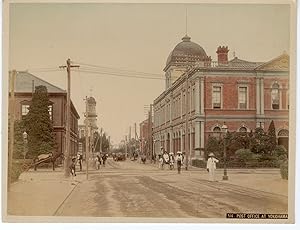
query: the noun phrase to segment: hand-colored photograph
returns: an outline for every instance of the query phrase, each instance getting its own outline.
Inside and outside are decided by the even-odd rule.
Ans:
[[[216,3],[73,3],[23,3],[15,1],[5,3],[3,34],[3,123],[2,166],[4,202],[2,210],[4,222],[111,222],[254,223],[294,223],[295,143],[295,29],[295,4],[292,0],[274,4]]]

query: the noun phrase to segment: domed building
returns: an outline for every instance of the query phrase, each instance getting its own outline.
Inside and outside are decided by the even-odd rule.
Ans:
[[[196,63],[205,63],[207,66],[210,62],[212,57],[208,57],[205,51],[201,46],[194,42],[192,42],[190,37],[186,35],[182,38],[182,42],[178,43],[168,56],[165,68],[164,68],[166,80],[166,89],[170,87],[174,81],[184,73],[189,65],[192,65]]]
[[[169,54],[164,68],[165,74],[165,90],[154,100],[153,107],[154,114],[153,121],[153,152],[157,155],[162,147],[168,152],[175,152],[180,151],[185,152],[189,165],[195,159],[205,159],[206,142],[210,136],[222,137],[222,127],[225,123],[229,132],[249,132],[257,127],[261,127],[267,130],[272,120],[274,121],[278,143],[288,149],[288,128],[289,98],[289,56],[285,53],[267,62],[258,62],[246,61],[235,57],[231,60],[228,59],[229,50],[227,46],[218,46],[216,50],[217,60],[213,61],[211,57],[198,43],[192,42],[190,37],[186,35],[182,39]]]

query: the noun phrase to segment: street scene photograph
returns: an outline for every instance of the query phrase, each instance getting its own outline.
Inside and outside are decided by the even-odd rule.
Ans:
[[[283,4],[128,3],[6,3],[4,15],[4,46],[3,97],[4,105],[2,132],[5,136],[2,143],[3,204],[2,217],[7,222],[145,222],[233,223],[237,222],[264,223],[294,223],[295,125],[291,120],[295,115],[295,57],[293,3],[289,0]]]

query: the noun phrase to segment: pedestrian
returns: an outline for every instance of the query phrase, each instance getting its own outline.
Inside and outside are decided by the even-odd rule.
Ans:
[[[72,178],[72,182],[74,179],[74,178],[76,175],[75,167],[76,163],[74,162],[76,162],[76,158],[74,157],[73,156],[72,161],[69,167]]]
[[[163,159],[162,155],[159,155],[158,166],[159,169],[163,169]]]
[[[170,152],[169,157],[169,162],[170,170],[173,170],[174,166],[175,158],[174,157],[174,153],[172,152]]]
[[[183,157],[181,152],[179,150],[177,153],[176,160],[177,164],[178,174],[182,173],[181,172],[181,169],[183,161]]]
[[[83,158],[82,153],[78,153],[77,156],[77,160],[79,164],[80,168],[80,171],[82,171],[82,162]]]
[[[216,181],[215,178],[216,163],[220,162],[218,161],[220,160],[216,159],[214,154],[213,153],[209,153],[209,157],[207,161],[207,168],[206,166],[208,173],[209,171],[209,180],[212,181]]]
[[[101,163],[101,158],[100,154],[97,154],[96,159],[96,167],[99,171]]]
[[[165,152],[164,150],[163,159],[163,163],[162,167],[163,169],[165,164],[169,164],[169,155],[166,150]]]
[[[103,167],[105,167],[105,164],[107,159],[107,155],[105,154],[104,153],[102,157]]]

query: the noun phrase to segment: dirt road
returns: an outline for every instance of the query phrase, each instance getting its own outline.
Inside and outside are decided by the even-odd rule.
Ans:
[[[201,177],[201,172],[197,171],[184,171],[179,176],[176,171],[166,170],[161,170],[151,165],[144,165],[136,162],[132,162],[128,160],[124,162],[115,162],[111,159],[108,159],[106,167],[92,173],[89,181],[85,181],[79,184],[73,192],[56,213],[56,215],[65,216],[117,217],[163,217],[168,218],[191,217],[209,217],[220,218],[225,217],[225,213],[234,212],[271,213],[287,213],[287,196],[262,191],[222,182],[210,182]]]

